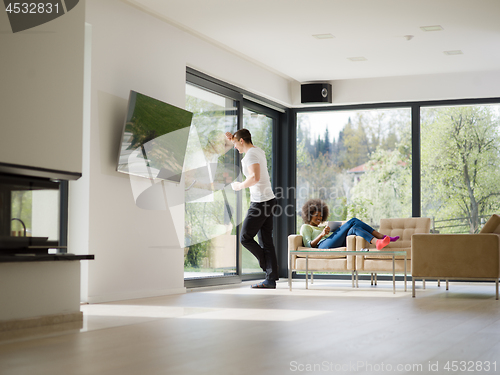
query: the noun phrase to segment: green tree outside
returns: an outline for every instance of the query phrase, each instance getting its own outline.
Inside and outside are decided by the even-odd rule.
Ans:
[[[463,232],[476,233],[480,229],[481,221],[499,210],[500,183],[500,121],[498,107],[492,106],[465,106],[461,107],[430,108],[425,109],[422,114],[422,206],[424,214],[439,220],[450,220],[440,232]]]
[[[299,211],[306,199],[317,198],[324,200],[330,208],[330,216],[327,220],[345,220],[351,217],[357,217],[377,226],[381,217],[392,217],[406,215],[411,211],[411,162],[410,113],[408,109],[400,110],[377,110],[352,112],[340,129],[334,115],[323,134],[323,138],[318,136],[312,141],[311,133],[317,125],[314,114],[303,114],[298,116],[297,133],[297,207]],[[297,229],[302,223],[301,217],[297,214]]]

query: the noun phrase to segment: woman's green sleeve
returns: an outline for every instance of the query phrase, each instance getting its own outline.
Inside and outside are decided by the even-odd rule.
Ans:
[[[303,238],[303,244],[306,248],[307,247],[311,248],[311,241],[315,239],[312,238],[313,232],[312,226],[304,224],[301,226],[300,233]]]

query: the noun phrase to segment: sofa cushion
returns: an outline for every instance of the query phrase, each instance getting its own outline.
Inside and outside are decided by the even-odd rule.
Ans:
[[[407,259],[411,259],[411,247],[405,248],[389,248],[387,247],[381,250],[374,249],[370,249],[366,254],[365,259],[392,259],[392,255],[389,254],[387,255],[382,254],[387,250],[392,251],[406,251],[407,255]],[[396,254],[395,259],[405,259],[404,255],[397,255]]]
[[[398,241],[390,243],[385,249],[394,251],[403,250],[407,251],[407,259],[411,259],[411,239],[413,234],[428,233],[430,232],[431,218],[401,218],[381,219],[379,232],[393,237],[397,236],[401,237]],[[403,259],[405,258],[400,256],[395,259]],[[387,256],[387,258],[391,258],[391,256]]]
[[[341,271],[343,272],[348,271],[352,271],[354,268],[352,264],[350,265],[347,259],[343,258],[344,259],[309,259],[308,263],[308,267],[309,271],[332,272]],[[298,258],[296,264],[296,270],[302,270],[302,271],[306,269],[306,262],[305,258]]]
[[[346,247],[341,247],[333,249],[321,249],[317,248],[313,249],[306,247],[300,247],[296,250],[305,250],[323,252],[322,254],[314,253],[308,254],[308,258],[311,259],[337,259],[346,258],[346,255],[341,254],[337,254],[331,253],[331,250],[340,251],[346,251]],[[293,254],[298,258],[306,258],[307,254],[303,253],[296,253],[298,254]]]
[[[495,214],[493,214],[481,230],[480,233],[491,233],[500,234],[500,216]]]
[[[392,219],[381,219],[379,232],[391,236],[400,236],[400,238],[397,242],[401,244],[406,242],[408,243],[400,247],[411,247],[411,236],[416,233],[430,233],[430,226],[431,222],[430,218],[394,218]]]

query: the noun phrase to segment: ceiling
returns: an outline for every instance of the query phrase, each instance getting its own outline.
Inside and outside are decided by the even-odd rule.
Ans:
[[[308,82],[378,77],[500,70],[500,0],[130,0],[128,1],[164,19],[168,22],[284,76],[303,83]],[[420,27],[441,25],[442,31],[423,31]],[[331,34],[334,38],[318,39],[312,35]],[[461,51],[461,54],[447,55],[444,51]],[[365,61],[353,61],[349,58],[366,58]]]

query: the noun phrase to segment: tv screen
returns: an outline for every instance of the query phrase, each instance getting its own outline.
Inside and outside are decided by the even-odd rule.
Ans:
[[[122,140],[118,158],[117,171],[123,173],[134,175],[151,179],[163,179],[180,183],[193,113],[131,90],[129,98],[127,113],[122,134]]]

